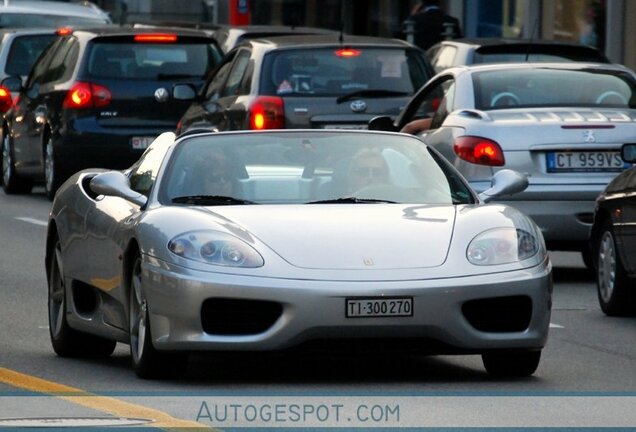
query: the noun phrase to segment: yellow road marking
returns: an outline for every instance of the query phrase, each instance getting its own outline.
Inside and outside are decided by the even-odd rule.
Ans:
[[[206,425],[193,421],[181,420],[161,411],[130,403],[113,398],[91,394],[80,389],[49,381],[0,367],[0,382],[15,387],[39,393],[47,394],[66,401],[89,408],[107,413],[117,417],[150,419],[154,422],[145,425],[164,429],[181,428],[211,429]]]

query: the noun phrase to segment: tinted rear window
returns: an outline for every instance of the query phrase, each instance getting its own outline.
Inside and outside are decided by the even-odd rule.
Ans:
[[[633,108],[636,104],[636,80],[627,72],[603,71],[593,69],[579,70],[533,69],[516,69],[512,70],[485,71],[473,74],[473,81],[475,88],[475,107],[482,110],[518,107],[596,107]]]
[[[51,44],[57,36],[54,33],[49,35],[28,35],[16,37],[10,47],[6,64],[5,71],[7,75],[17,75],[24,76],[28,75],[34,63],[47,46]]]
[[[0,16],[0,27],[6,28],[11,27],[15,28],[36,27],[50,27],[54,28],[64,26],[93,26],[109,23],[105,19],[96,17],[95,18],[87,17],[79,17],[59,15],[34,14],[12,13],[2,13]]]
[[[87,74],[92,77],[104,78],[156,80],[186,78],[204,78],[208,72],[218,63],[219,57],[215,47],[207,43],[184,43],[174,44],[152,43],[121,43],[99,42],[93,44],[88,56],[87,69]]]
[[[412,94],[431,77],[423,53],[415,50],[366,48],[355,49],[350,57],[339,54],[340,48],[325,48],[322,49],[283,50],[269,54],[265,60],[261,80],[262,94],[274,95],[299,94],[306,96],[336,96],[360,90],[378,89],[399,91]]]
[[[518,45],[487,47],[483,47],[475,51],[473,62],[478,63],[522,62],[548,62],[571,61],[608,63],[609,61],[605,56],[595,49],[583,46],[541,45],[527,46],[529,45]]]

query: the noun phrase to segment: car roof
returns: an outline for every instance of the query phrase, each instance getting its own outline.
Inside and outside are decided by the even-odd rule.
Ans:
[[[171,27],[133,27],[126,25],[110,25],[108,26],[84,27],[74,30],[73,34],[82,37],[109,36],[117,37],[118,36],[126,36],[140,34],[155,34],[159,33],[164,34],[175,34],[178,36],[182,36],[206,38],[212,41],[214,40],[209,34],[204,31],[195,29]]]
[[[564,41],[541,39],[509,38],[461,38],[441,42],[441,44],[460,45],[469,45],[475,47],[491,47],[498,46],[521,45],[536,45],[541,46],[545,45],[550,46],[578,47],[596,50],[594,47],[573,42],[568,41]]]
[[[61,16],[67,15],[92,18],[96,17],[101,17],[110,21],[108,14],[93,4],[88,2],[80,3],[70,3],[57,1],[35,0],[23,0],[13,3],[4,2],[0,4],[0,12],[5,13],[33,13],[55,15]]]
[[[551,63],[549,62],[543,63],[521,62],[519,63],[508,63],[476,64],[455,66],[444,71],[442,73],[453,71],[467,71],[472,72],[502,70],[523,69],[530,69],[581,70],[591,70],[589,69],[600,70],[625,71],[635,74],[632,70],[622,65],[610,63],[597,63],[575,62],[557,62]]]
[[[4,36],[5,35],[14,35],[18,36],[21,35],[33,35],[48,34],[52,34],[56,33],[57,29],[43,27],[41,28],[26,27],[28,28],[0,28],[0,35]]]
[[[273,36],[250,40],[254,44],[265,44],[274,47],[288,48],[289,47],[325,46],[340,45],[344,48],[352,46],[387,47],[417,48],[405,41],[398,39],[365,36],[349,35],[347,34],[342,36],[338,33],[318,35],[303,35],[302,39],[295,35]]]

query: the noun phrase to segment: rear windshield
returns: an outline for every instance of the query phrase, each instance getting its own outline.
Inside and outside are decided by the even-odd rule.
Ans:
[[[595,107],[636,108],[636,81],[628,72],[590,69],[577,70],[545,69],[518,69],[486,71],[473,74],[473,82],[475,90],[475,108],[483,110],[517,107]]]
[[[565,46],[559,45],[531,46],[518,44],[520,45],[515,45],[499,47],[484,47],[477,50],[474,55],[473,63],[490,63],[513,62],[553,62],[568,61],[609,63],[609,61],[605,56],[595,49],[583,46]]]
[[[0,27],[4,28],[47,27],[55,28],[65,26],[93,26],[97,25],[108,24],[107,19],[96,17],[83,17],[56,15],[15,13],[0,13]]]
[[[28,75],[34,63],[47,46],[51,44],[56,38],[56,34],[47,34],[43,35],[28,35],[16,37],[10,47],[5,68],[5,74],[14,76],[24,76]]]
[[[103,78],[156,80],[186,78],[204,78],[207,74],[218,62],[220,57],[216,47],[207,43],[182,43],[176,44],[154,43],[121,43],[99,42],[93,44],[88,58],[87,69],[87,74],[92,77]]]
[[[265,58],[261,84],[262,94],[272,95],[301,94],[305,96],[336,96],[363,90],[390,90],[412,94],[430,78],[429,68],[426,67],[426,60],[422,52],[415,50],[367,48],[352,49],[347,52],[339,48],[325,48],[323,49],[286,50],[272,53]]]

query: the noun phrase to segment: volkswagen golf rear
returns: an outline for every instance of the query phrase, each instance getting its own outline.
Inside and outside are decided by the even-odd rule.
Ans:
[[[66,178],[76,171],[87,167],[124,168],[131,165],[154,138],[163,132],[174,130],[179,119],[186,110],[208,74],[219,62],[221,54],[213,39],[199,31],[183,29],[137,28],[114,27],[76,31],[61,37],[40,57],[21,91],[16,105],[7,118],[3,130],[3,180],[6,193],[30,192],[34,181],[44,180],[47,195],[52,198],[56,190]]]

